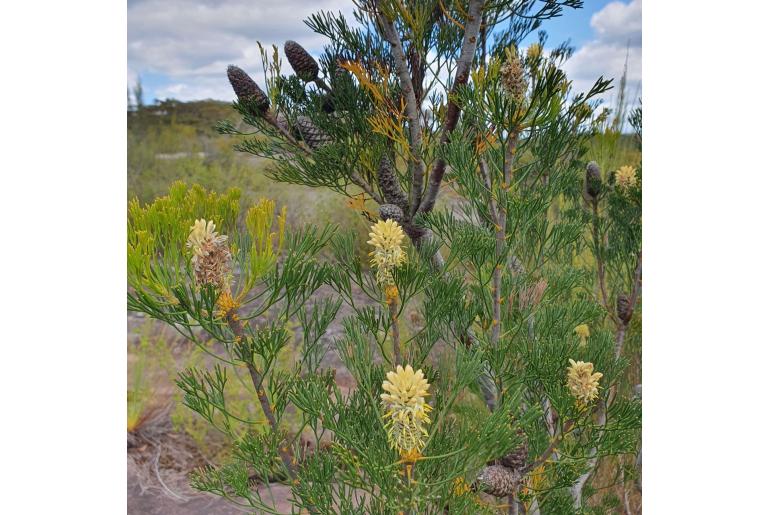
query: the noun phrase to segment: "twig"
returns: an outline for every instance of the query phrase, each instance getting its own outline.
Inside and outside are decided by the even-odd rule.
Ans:
[[[382,204],[384,202],[380,194],[373,190],[373,189],[360,175],[357,171],[353,171],[350,175],[351,181],[355,184],[360,187],[375,200],[378,204]]]
[[[546,462],[551,456],[553,454],[556,447],[571,430],[574,425],[574,420],[568,420],[565,424],[562,432],[558,437],[553,439],[546,450],[534,461],[523,468],[521,471],[522,478],[529,472],[535,469]]]
[[[609,303],[606,289],[604,261],[601,249],[601,245],[599,233],[599,225],[598,202],[594,201],[592,204],[593,215],[592,226],[592,235],[595,248],[595,256],[597,263],[597,275],[600,292],[605,309],[613,322],[617,325],[621,323]]]
[[[257,394],[262,410],[270,425],[272,430],[277,433],[279,432],[278,424],[268,398],[265,391],[262,387],[263,377],[251,361],[246,364],[250,374],[254,388]],[[244,329],[244,322],[238,319],[234,309],[229,309],[226,314],[226,318],[228,325],[238,341],[242,343],[245,338]],[[286,447],[279,447],[278,453],[292,480],[296,479],[296,473],[290,448]]]
[[[394,361],[393,363],[394,367],[402,363],[401,354],[400,337],[398,323],[398,297],[394,298],[389,298],[387,302],[388,303],[391,322],[391,328],[393,344],[393,357]]]

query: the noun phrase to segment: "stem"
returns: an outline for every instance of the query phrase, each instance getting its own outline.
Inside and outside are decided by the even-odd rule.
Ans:
[[[616,325],[621,323],[619,319],[615,316],[615,312],[609,304],[605,281],[605,272],[603,254],[601,250],[601,243],[599,233],[599,225],[598,202],[594,201],[592,204],[593,213],[592,228],[592,234],[595,250],[595,257],[597,264],[597,277],[603,304],[610,317]]]
[[[266,393],[262,386],[263,378],[252,362],[246,363],[248,369],[263,412],[274,432],[278,433],[279,429],[278,424]],[[234,309],[230,309],[226,314],[227,323],[239,342],[243,342],[245,338],[244,329],[244,323],[238,319]],[[278,453],[292,480],[296,480],[296,472],[293,463],[293,458],[291,451],[288,447],[279,447]]]
[[[387,299],[389,309],[391,322],[391,328],[393,344],[393,363],[394,367],[402,363],[400,337],[398,323],[398,296]]]
[[[574,420],[570,420],[565,423],[563,431],[558,437],[553,439],[546,450],[533,462],[528,465],[521,470],[521,474],[523,478],[528,473],[546,462],[550,458],[557,446],[570,431],[574,425]]]

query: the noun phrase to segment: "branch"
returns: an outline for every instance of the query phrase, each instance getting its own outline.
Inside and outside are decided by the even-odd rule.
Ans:
[[[403,48],[400,37],[396,29],[393,21],[388,19],[379,8],[380,1],[376,1],[377,17],[385,39],[390,44],[392,55],[395,61],[397,74],[399,78],[400,86],[406,99],[406,110],[410,135],[410,156],[412,163],[412,184],[409,197],[410,203],[409,217],[415,213],[420,202],[422,193],[425,167],[420,155],[422,143],[422,130],[419,118],[420,109],[417,103],[417,99],[409,71],[408,61]]]
[[[394,368],[402,363],[400,340],[400,336],[398,324],[398,296],[388,296],[387,303],[389,308],[393,345],[393,364]]]
[[[460,55],[457,62],[457,69],[451,92],[448,96],[448,102],[447,113],[439,144],[442,145],[447,143],[450,135],[455,128],[459,120],[460,108],[455,99],[455,95],[461,86],[467,85],[481,25],[484,0],[470,0],[468,16]],[[430,175],[427,191],[419,208],[420,212],[428,212],[433,209],[446,168],[446,161],[440,157],[436,162]]]
[[[552,455],[556,447],[571,430],[574,425],[574,420],[570,420],[565,423],[562,433],[558,437],[553,439],[547,449],[533,462],[523,468],[521,472],[522,476],[535,469],[546,462]]]
[[[360,187],[368,194],[379,204],[383,204],[383,200],[381,196],[359,175],[357,171],[353,171],[350,175],[351,181],[355,184]]]
[[[595,200],[592,204],[593,215],[592,226],[592,235],[595,248],[595,257],[597,264],[597,274],[598,282],[603,304],[612,321],[618,326],[622,323],[615,315],[615,312],[609,304],[605,281],[605,274],[604,261],[601,250],[601,244],[599,236],[599,223],[598,204]]]
[[[262,388],[263,378],[252,362],[246,363],[256,392],[262,409],[272,429],[275,433],[279,432],[278,424],[268,398],[264,389]],[[234,309],[229,309],[226,314],[226,319],[229,327],[236,337],[237,341],[241,342],[245,339],[244,330],[244,323],[238,317]],[[293,463],[293,458],[288,447],[279,447],[278,451],[281,459],[289,474],[292,480],[296,480],[296,472]]]

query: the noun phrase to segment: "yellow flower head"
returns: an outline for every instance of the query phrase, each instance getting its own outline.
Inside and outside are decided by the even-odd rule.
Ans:
[[[379,221],[373,225],[369,234],[370,239],[367,243],[373,246],[374,250],[369,254],[372,257],[371,264],[377,268],[377,281],[382,284],[387,285],[394,285],[392,270],[398,267],[406,261],[406,254],[401,246],[405,234],[400,225],[392,219],[385,221]]]
[[[589,362],[588,363],[581,361],[576,362],[570,358],[570,363],[567,374],[567,386],[572,394],[581,405],[586,405],[598,397],[599,381],[603,374],[598,372],[593,373],[593,364]]]
[[[581,346],[586,344],[587,337],[590,337],[590,332],[589,328],[587,324],[581,324],[576,326],[574,330],[575,334],[581,339]]]
[[[414,371],[410,364],[404,368],[399,365],[395,371],[389,372],[382,386],[385,393],[380,395],[385,413],[383,417],[386,421],[385,427],[388,433],[388,439],[392,448],[396,449],[402,456],[413,455],[421,451],[425,443],[424,439],[428,434],[425,427],[431,422],[428,415],[432,409],[425,401],[430,386],[424,376],[422,370]]]
[[[622,191],[626,191],[637,184],[636,169],[630,166],[626,165],[619,168],[615,173],[615,180],[617,185]]]

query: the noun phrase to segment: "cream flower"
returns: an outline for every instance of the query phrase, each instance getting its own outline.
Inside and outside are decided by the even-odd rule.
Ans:
[[[188,237],[187,246],[193,250],[196,255],[201,255],[202,249],[206,243],[222,243],[227,240],[227,236],[219,235],[215,230],[216,226],[213,221],[207,221],[204,219],[197,219],[190,228],[191,231]]]
[[[531,59],[539,59],[542,53],[542,46],[538,43],[534,43],[528,47],[527,52],[527,57]]]
[[[576,362],[570,358],[570,363],[567,374],[567,386],[572,394],[581,405],[587,405],[598,397],[599,381],[604,374],[597,372],[593,373],[593,364],[589,362],[588,363],[581,361]]]
[[[506,93],[518,103],[522,103],[527,87],[527,83],[524,77],[524,71],[518,53],[514,50],[508,50],[506,53],[506,60],[500,69],[500,77],[503,88]]]
[[[214,285],[223,288],[227,287],[231,268],[231,254],[226,244],[227,236],[217,234],[215,230],[216,226],[213,221],[207,221],[203,218],[195,221],[187,240],[187,246],[192,249],[194,254],[191,261],[194,271],[196,282],[200,285]]]
[[[636,169],[630,166],[626,165],[619,168],[615,173],[615,178],[616,184],[622,191],[626,191],[630,188],[635,186],[637,183]]]
[[[589,328],[587,324],[581,324],[576,326],[574,330],[575,334],[581,339],[581,346],[585,345],[587,340],[590,336],[590,332]]]
[[[366,243],[373,246],[374,250],[369,254],[372,257],[371,264],[377,268],[377,281],[382,284],[386,285],[390,285],[394,284],[392,274],[392,270],[398,267],[406,261],[406,255],[401,245],[405,235],[400,225],[392,219],[385,221],[380,221],[373,225],[369,234],[371,239]]]
[[[388,439],[392,448],[396,449],[402,456],[419,454],[425,443],[425,438],[428,434],[426,427],[431,422],[428,415],[432,409],[425,401],[430,386],[424,376],[422,370],[414,371],[410,364],[404,368],[398,365],[395,372],[388,372],[387,380],[383,382],[382,387],[385,393],[380,395],[385,413],[383,417],[386,421],[385,427],[388,433]]]

